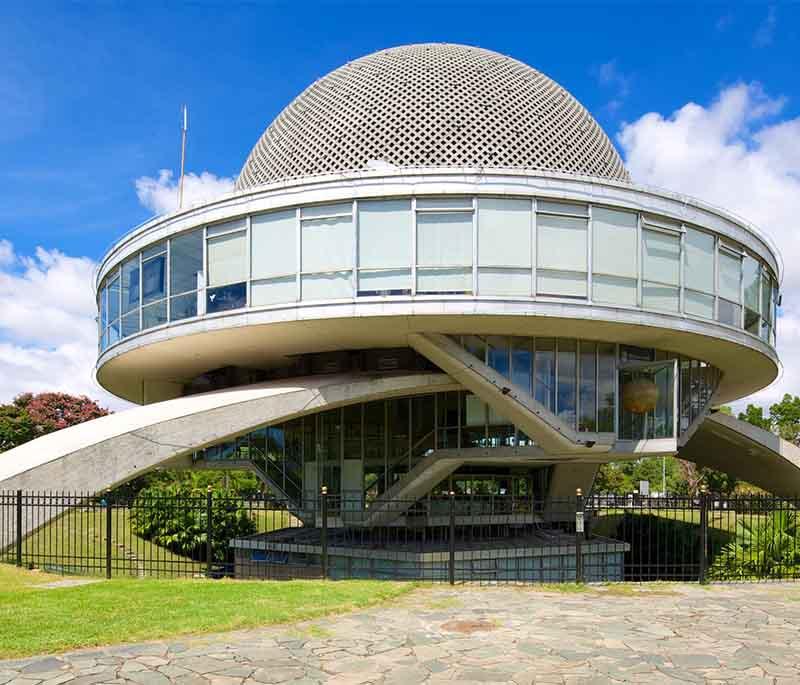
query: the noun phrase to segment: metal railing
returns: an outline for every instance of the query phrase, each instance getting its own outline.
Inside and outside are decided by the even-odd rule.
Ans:
[[[761,496],[722,497],[709,495],[654,497],[581,496],[543,499],[523,496],[452,494],[393,504],[402,515],[380,525],[369,525],[369,505],[321,492],[301,518],[288,501],[264,496],[237,496],[211,491],[182,496],[145,494],[115,498],[109,494],[0,491],[0,561],[62,574],[150,577],[222,577],[280,579],[305,578],[369,578],[423,580],[439,582],[520,582],[686,581],[701,582],[793,580],[800,577],[800,500]]]

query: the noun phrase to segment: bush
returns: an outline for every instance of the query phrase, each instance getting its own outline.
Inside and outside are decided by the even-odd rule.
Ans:
[[[146,488],[139,492],[131,507],[132,524],[136,534],[175,553],[202,561],[207,561],[207,516],[206,493],[201,490],[192,489],[180,483],[167,486],[160,485]],[[225,561],[229,555],[229,541],[234,538],[251,535],[256,532],[256,525],[241,507],[239,498],[226,491],[212,493],[212,535],[211,544],[213,561]]]
[[[800,570],[800,544],[797,511],[789,509],[782,509],[766,514],[737,519],[735,538],[723,547],[716,556],[709,571],[709,578],[715,580],[776,579],[796,577]]]

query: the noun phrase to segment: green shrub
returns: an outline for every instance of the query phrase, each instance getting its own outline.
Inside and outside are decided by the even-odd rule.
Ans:
[[[177,554],[203,561],[207,560],[207,535],[208,529],[206,493],[201,490],[192,489],[182,484],[174,484],[167,486],[159,485],[143,489],[131,504],[131,519],[136,534]],[[223,491],[212,493],[211,549],[213,561],[225,561],[229,555],[229,541],[234,538],[251,535],[257,531],[255,523],[240,506],[239,498]]]
[[[800,543],[798,526],[799,522],[796,510],[784,509],[765,514],[738,519],[734,539],[720,549],[713,562],[709,571],[709,578],[716,580],[776,579],[796,576],[800,571]]]

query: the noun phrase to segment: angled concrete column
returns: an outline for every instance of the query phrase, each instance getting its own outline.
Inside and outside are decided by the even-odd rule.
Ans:
[[[779,496],[793,497],[800,496],[800,448],[767,431],[728,415],[718,412],[707,416],[677,455],[681,458],[694,462],[699,466],[710,467],[733,475]]]
[[[607,452],[611,447],[611,442],[602,444],[598,441],[590,443],[579,433],[523,390],[466,351],[447,336],[431,333],[417,333],[408,336],[410,345],[461,384],[483,400],[499,414],[520,427],[537,445],[550,454],[574,454],[585,455]]]
[[[577,489],[580,488],[585,498],[590,495],[599,466],[597,463],[574,463],[556,464],[552,467],[545,504],[544,519],[552,522],[575,520],[575,501]]]
[[[284,380],[185,397],[123,411],[47,435],[4,453],[0,462],[0,490],[56,490],[93,493],[109,489],[166,462],[191,453],[199,448],[242,434],[257,426],[289,420],[313,412],[359,402],[391,397],[457,389],[452,380],[443,374],[418,374],[376,377],[356,375],[322,376]],[[26,533],[46,521],[26,518]]]

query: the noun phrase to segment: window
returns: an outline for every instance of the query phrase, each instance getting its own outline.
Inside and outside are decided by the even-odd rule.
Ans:
[[[251,277],[253,281],[251,288],[252,305],[254,306],[296,301],[297,297],[296,277],[297,263],[297,227],[296,210],[291,210],[255,215],[251,218]]]
[[[206,291],[206,313],[213,313],[246,307],[247,302],[247,289],[246,282],[248,274],[247,245],[246,231],[241,229],[247,225],[242,221],[236,221],[208,228],[207,253],[208,287]]]
[[[554,412],[556,404],[555,399],[556,380],[555,375],[555,341],[551,338],[535,338],[534,370],[535,380],[535,399],[547,409]]]
[[[687,227],[684,239],[684,311],[693,315],[713,319],[714,315],[714,251],[715,241],[712,235]]]
[[[543,209],[553,210],[561,208],[561,204],[540,202],[537,206],[537,281],[536,288],[538,294],[574,297],[587,297],[588,219],[569,216],[556,216],[542,213]]]
[[[362,201],[358,203],[358,235],[359,295],[388,295],[409,294],[411,290],[411,265],[412,223],[411,202],[407,200],[390,200],[386,201]]]
[[[749,256],[745,256],[742,265],[742,272],[744,296],[744,327],[749,332],[758,336],[760,328],[760,265],[756,260]]]
[[[576,340],[559,339],[557,351],[557,413],[560,418],[571,427],[576,428],[577,362],[577,344]]]
[[[592,432],[597,431],[597,343],[582,341],[580,345],[579,390],[579,415],[578,430]]]
[[[301,237],[302,241],[301,256],[301,269],[303,273],[301,281],[301,294],[303,300],[330,299],[352,297],[352,279],[354,239],[352,212],[352,203],[341,203],[336,204],[302,208]]]
[[[478,285],[480,294],[529,296],[531,292],[531,223],[532,219],[531,202],[527,200],[511,199],[479,198],[478,203]]]
[[[643,240],[642,287],[642,307],[673,311],[679,311],[680,240],[678,235],[654,230],[643,230],[642,235]]]
[[[165,267],[166,269],[166,254],[162,254],[142,262],[142,300],[144,305],[162,299],[166,296]]]
[[[472,199],[457,198],[431,199],[420,198],[417,203],[417,291],[421,293],[472,293],[472,247],[473,225]],[[443,211],[450,207],[454,207],[460,211]]]
[[[486,338],[487,352],[487,362],[490,367],[506,378],[510,378],[509,338],[503,336],[489,336]]]
[[[511,372],[511,379],[513,383],[531,395],[532,364],[531,339],[523,337],[512,337],[511,360],[512,367]]]
[[[718,292],[719,296],[717,320],[723,323],[734,326],[741,327],[741,309],[740,304],[741,298],[742,258],[737,254],[721,248],[718,255],[719,263],[719,277]]]
[[[615,428],[616,367],[616,352],[614,344],[600,343],[598,347],[598,432],[614,432]]]
[[[140,285],[139,272],[140,262],[138,254],[124,263],[122,267],[122,310],[123,314],[138,310],[140,299]]]
[[[635,306],[637,297],[637,263],[636,254],[638,218],[634,213],[606,209],[599,207],[592,207],[593,258],[593,275],[592,296],[594,301]]]
[[[177,320],[197,316],[197,290],[202,287],[203,253],[203,234],[201,229],[170,239],[170,319]]]

